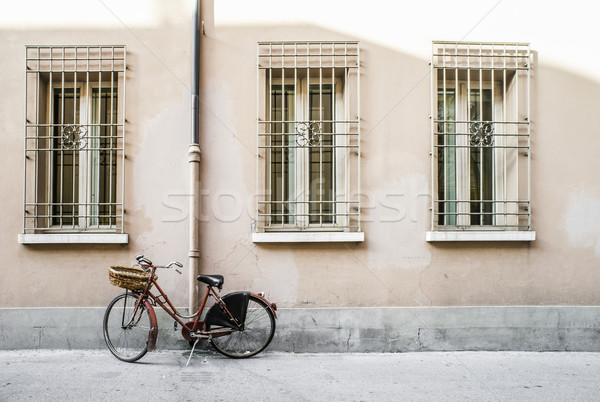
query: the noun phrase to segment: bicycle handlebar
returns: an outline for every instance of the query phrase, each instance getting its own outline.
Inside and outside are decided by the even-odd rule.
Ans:
[[[153,263],[142,255],[138,255],[137,254],[136,259],[143,269],[145,265],[146,266],[154,267]],[[177,267],[182,267],[184,266],[180,263],[176,261],[171,261],[168,265],[164,266],[161,266],[157,265],[156,268],[171,268],[173,265]],[[182,274],[182,272],[176,268],[174,268],[177,273]]]
[[[177,267],[182,267],[184,266],[180,263],[176,261],[173,261],[169,263],[165,268],[171,268],[174,264]],[[182,273],[179,269],[175,268],[174,268],[177,273],[182,274]]]

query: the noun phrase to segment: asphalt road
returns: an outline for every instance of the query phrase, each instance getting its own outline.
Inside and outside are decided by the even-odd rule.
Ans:
[[[440,401],[451,400],[498,401],[538,400],[543,401],[591,401],[600,399],[600,353],[464,352],[453,352],[386,354],[311,354],[267,353],[245,360],[234,360],[205,352],[196,352],[186,368],[188,353],[181,351],[162,351],[149,353],[137,363],[121,363],[107,351],[90,350],[60,351],[38,350],[0,351],[0,401],[113,401],[117,400],[154,401],[401,401],[409,400]]]

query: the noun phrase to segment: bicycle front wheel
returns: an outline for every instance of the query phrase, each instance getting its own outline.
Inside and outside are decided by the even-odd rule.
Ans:
[[[236,330],[227,335],[211,338],[211,342],[217,351],[228,357],[235,358],[245,358],[253,356],[257,354],[266,348],[272,340],[275,330],[275,321],[273,313],[264,301],[254,296],[250,296],[248,306],[245,323],[242,330]],[[206,330],[211,331],[210,326]]]
[[[135,308],[138,298],[135,294],[127,293],[118,296],[110,302],[106,310],[103,323],[104,337],[108,348],[114,356],[123,361],[130,362],[136,361],[142,357],[147,353],[147,344],[152,326],[150,315],[145,303],[141,303],[137,310]]]

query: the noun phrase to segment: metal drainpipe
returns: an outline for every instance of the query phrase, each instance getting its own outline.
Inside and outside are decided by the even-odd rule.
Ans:
[[[200,255],[199,242],[200,184],[200,174],[199,170],[201,153],[199,143],[199,97],[200,65],[200,36],[201,32],[200,7],[201,0],[197,0],[195,6],[193,18],[192,63],[192,72],[191,99],[192,107],[191,142],[188,151],[188,157],[190,172],[190,193],[189,216],[189,251],[188,255],[189,275],[189,308],[190,314],[198,309],[198,284],[196,277],[199,271],[199,259]]]

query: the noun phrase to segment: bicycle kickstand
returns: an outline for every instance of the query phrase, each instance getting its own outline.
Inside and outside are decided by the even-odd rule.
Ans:
[[[196,338],[195,342],[194,343],[191,351],[186,364],[186,367],[189,366],[190,361],[194,351],[197,344],[201,338]]]

